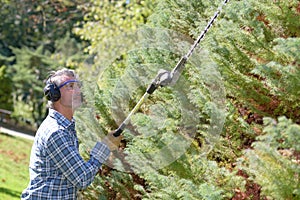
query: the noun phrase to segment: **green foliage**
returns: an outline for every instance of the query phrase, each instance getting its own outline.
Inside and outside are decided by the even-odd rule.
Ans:
[[[1,81],[0,90],[0,101],[1,109],[4,109],[12,111],[13,109],[13,103],[12,96],[10,95],[12,92],[12,81],[10,77],[8,75],[7,70],[7,66],[3,65],[0,68],[0,83]]]
[[[134,195],[129,192],[131,192],[130,189],[131,187],[133,190],[134,185],[133,178],[131,174],[127,173],[121,173],[116,171],[112,171],[111,175],[107,178],[107,183],[114,188],[115,191],[118,191],[116,195],[117,198],[120,197],[127,199],[129,199]]]
[[[57,65],[62,66],[69,68],[76,69],[83,65],[87,58],[83,51],[84,47],[86,44],[83,42],[78,42],[68,31],[63,37],[56,40],[55,41],[54,46],[55,50],[51,55],[51,59],[57,61]]]
[[[73,2],[68,0],[58,1],[14,1],[16,0],[9,1],[1,0],[0,14],[2,21],[0,28],[0,66],[6,65],[5,73],[0,79],[6,78],[1,86],[1,92],[6,92],[6,95],[1,95],[1,106],[14,111],[13,116],[17,122],[25,122],[38,127],[45,115],[45,100],[43,97],[43,92],[44,80],[48,77],[48,72],[59,67],[78,68],[80,64],[85,58],[82,48],[84,43],[81,44],[74,34],[70,34],[72,28],[74,24],[83,17],[84,11],[76,7],[87,2],[85,0]],[[2,103],[2,99],[6,99],[6,103]]]
[[[130,1],[130,3],[127,3],[124,1],[92,0],[90,4],[86,5],[82,5],[82,9],[83,8],[89,11],[87,15],[85,15],[85,21],[83,24],[83,28],[78,27],[74,30],[77,34],[81,35],[82,39],[91,40],[91,45],[88,51],[93,53],[99,50],[99,42],[103,42],[107,41],[114,42],[110,40],[120,34],[124,32],[132,31],[137,29],[138,25],[145,23],[153,8],[155,1],[148,1],[150,0],[142,1]]]
[[[97,184],[91,186],[85,193],[87,197],[92,199],[93,194],[98,194],[102,199],[104,195],[108,198],[119,195],[126,199],[139,198],[123,192],[128,187],[132,194],[138,193],[142,198],[155,199],[219,199],[232,197],[234,193],[234,188],[243,188],[241,179],[225,168],[219,167],[217,162],[207,160],[204,148],[199,148],[207,142],[211,149],[218,136],[219,129],[224,122],[223,103],[224,93],[219,74],[217,73],[215,64],[207,57],[207,52],[201,52],[204,57],[193,57],[177,86],[173,89],[163,88],[155,92],[132,118],[132,122],[125,132],[126,146],[124,150],[126,156],[121,160],[116,160],[115,167],[121,170],[128,167],[144,180],[144,184],[138,183],[121,172],[113,171],[109,180],[105,177],[96,177]],[[159,69],[163,66],[170,68],[174,66],[179,55],[185,49],[172,50],[172,41],[168,43],[168,32],[161,32],[145,28],[143,33],[137,42],[142,41],[139,45],[144,48],[131,49],[132,43],[128,48],[128,52],[113,48],[121,42],[115,38],[121,38],[119,29],[125,32],[130,30],[122,30],[123,26],[116,26],[112,24],[111,30],[115,30],[111,36],[113,40],[109,40],[110,37],[99,31],[105,31],[108,27],[91,19],[78,33],[83,34],[87,39],[92,38],[92,44],[89,51],[93,53],[109,44],[108,40],[112,43],[96,59],[95,67],[99,67],[98,58],[101,62],[99,87],[94,90],[96,112],[100,115],[99,124],[108,131],[122,121],[137,102]],[[120,2],[109,4],[102,3],[109,6],[117,8],[102,9],[98,17],[101,22],[105,19],[103,12],[109,14],[109,10],[113,10],[120,7]],[[87,125],[84,132],[95,136],[101,134],[90,131],[92,125]],[[178,150],[187,150],[192,149],[181,157],[175,157]],[[155,169],[163,162],[174,161],[160,170]],[[191,144],[196,131],[202,134],[197,134],[197,138],[200,142],[195,141]],[[164,148],[164,155],[152,153]],[[153,163],[148,163],[147,156],[153,157]],[[107,64],[105,55],[109,56],[111,62]],[[119,11],[115,11],[114,20],[118,17]],[[81,138],[88,143],[87,138],[82,134]],[[184,48],[190,45],[189,40],[184,44]],[[210,128],[212,121],[217,128]],[[133,41],[129,33],[129,43]],[[189,110],[194,112],[188,114],[184,112]],[[93,12],[93,17],[96,11],[91,8]],[[141,152],[146,155],[140,157]],[[163,11],[155,14],[163,14]],[[101,29],[97,26],[105,26]],[[199,66],[204,66],[200,70]],[[118,178],[122,176],[122,181]],[[116,52],[120,53],[115,56]]]
[[[0,54],[0,83],[1,81],[0,90],[0,109],[4,109],[12,111],[13,109],[13,99],[11,93],[12,95],[12,78],[8,72],[8,67],[13,60],[13,57],[7,57]]]
[[[83,10],[78,9],[77,6],[85,3],[86,1],[82,0],[74,2],[69,0],[55,1],[46,1],[40,0],[34,1],[20,0],[13,0],[9,1],[1,0],[0,17],[1,15],[2,22],[0,26],[1,33],[0,40],[0,53],[6,56],[10,56],[12,52],[10,48],[11,46],[19,48],[26,46],[32,48],[37,48],[43,44],[48,51],[54,51],[54,42],[59,39],[67,33],[77,21],[82,19],[83,14]]]
[[[12,48],[15,55],[16,61],[14,65],[9,68],[9,73],[12,77],[13,85],[13,92],[14,108],[13,117],[20,121],[24,121],[28,122],[32,124],[36,123],[40,123],[45,114],[45,110],[43,105],[46,101],[43,101],[43,82],[49,71],[53,61],[49,58],[50,53],[45,52],[43,55],[43,47],[41,46],[36,50],[32,50],[25,47],[21,49]]]
[[[124,139],[120,153],[115,155],[114,170],[105,165],[90,187],[82,192],[83,199],[236,199],[236,189],[247,189],[247,182],[252,181],[261,185],[261,194],[270,199],[299,199],[299,150],[299,125],[293,124],[292,120],[299,124],[299,89],[300,85],[299,58],[300,42],[299,0],[283,1],[235,1],[231,0],[223,9],[218,18],[186,65],[176,86],[160,88],[143,103],[124,132]],[[83,89],[86,102],[76,117],[82,155],[87,159],[89,150],[109,131],[113,130],[122,122],[144,93],[160,68],[171,70],[201,32],[223,0],[164,0],[156,1],[148,0],[112,1],[108,0],[54,1],[14,1],[0,0],[1,31],[0,38],[0,102],[2,107],[13,111],[15,117],[39,124],[45,113],[45,101],[42,94],[43,82],[49,71],[60,66],[76,69],[85,83]],[[239,177],[235,172],[240,168],[245,170],[250,178]],[[261,118],[269,117],[278,118],[278,122],[266,118],[263,133]],[[240,158],[240,167],[234,167]],[[91,59],[84,54],[89,52]],[[72,30],[78,35],[73,35]]]
[[[292,121],[284,117],[280,117],[277,122],[269,118],[265,118],[265,126],[264,130],[265,134],[259,137],[257,142],[253,143],[253,150],[245,150],[245,159],[242,159],[244,164],[242,168],[250,174],[253,180],[262,186],[262,193],[272,199],[300,199],[300,182],[299,175],[300,173],[299,158],[297,158],[300,149],[299,145],[300,137],[299,139],[300,126],[292,123]]]
[[[136,31],[139,26],[144,24],[154,8],[156,1],[150,0],[145,0],[141,1],[137,0],[133,0],[128,3],[124,0],[120,1],[98,0],[93,0],[88,4],[82,5],[81,8],[88,11],[84,18],[84,22],[78,22],[77,27],[73,29],[75,33],[79,35],[82,40],[88,40],[91,44],[86,50],[91,54],[95,55],[94,64],[90,71],[101,73],[104,67],[108,66],[116,59],[122,60],[119,57],[134,44],[136,38],[132,38],[131,34]]]
[[[246,181],[252,180],[261,185],[263,194],[272,199],[292,199],[299,198],[299,126],[284,118],[278,118],[278,123],[268,122],[262,134],[260,118],[268,116],[274,117],[285,116],[299,124],[299,59],[299,4],[298,0],[284,1],[250,1],[229,1],[199,47],[190,59],[177,84],[173,87],[159,88],[140,108],[125,131],[121,155],[114,164],[120,171],[112,170],[105,166],[88,190],[82,191],[85,199],[233,199],[236,189],[243,189]],[[22,118],[38,124],[44,116],[43,81],[47,76],[47,72],[60,66],[77,69],[84,81],[84,93],[87,103],[79,112],[77,127],[81,142],[81,150],[84,157],[88,157],[87,153],[94,144],[109,131],[115,129],[125,118],[141,97],[160,68],[171,70],[181,56],[186,53],[193,41],[202,31],[222,1],[198,0],[164,0],[158,1],[146,0],[122,1],[96,0],[68,1],[11,1],[1,0],[0,14],[2,21],[0,28],[0,67],[1,95],[1,105],[8,109],[13,108],[15,117]],[[244,158],[243,169],[250,175],[249,179],[235,175],[235,163],[238,157]],[[250,147],[254,140],[253,150],[240,151]],[[166,162],[164,168],[157,168],[161,162]],[[164,154],[154,153],[162,150],[165,145]],[[93,59],[87,58],[85,53],[89,53]],[[78,37],[71,34],[72,28]],[[131,173],[121,172],[125,169]]]
[[[75,68],[80,66],[85,57],[81,50],[83,47],[67,34],[64,38],[56,41],[55,51],[53,54],[47,50],[43,44],[36,49],[24,47],[20,49],[12,47],[11,48],[15,56],[15,63],[8,68],[8,75],[12,77],[13,89],[12,93],[14,104],[14,109],[13,116],[18,121],[25,121],[30,124],[38,126],[44,118],[46,110],[45,106],[46,101],[43,95],[43,90],[46,78],[48,77],[49,72],[56,69],[61,66],[71,68]]]
[[[243,185],[242,180],[233,173],[224,168],[220,168],[215,161],[211,161],[200,155],[199,152],[192,150],[173,163],[169,166],[159,171],[151,170],[140,175],[148,182],[147,190],[142,191],[145,199],[227,199],[232,197],[232,188]]]
[[[287,2],[279,1],[275,3],[267,1],[232,1],[226,9],[226,16],[222,19],[218,25],[218,31],[212,33],[213,40],[208,47],[212,49],[214,56],[220,67],[221,72],[225,79],[227,91],[229,95],[239,99],[241,103],[264,115],[275,117],[279,115],[286,115],[296,120],[300,113],[293,111],[299,104],[295,98],[299,93],[295,90],[299,84],[299,70],[297,66],[299,63],[296,53],[299,46],[298,38],[294,37],[300,34],[296,27],[299,27],[299,20],[292,22],[287,25],[287,21],[292,20],[297,14],[298,1],[291,1]]]
[[[205,0],[199,1],[188,1],[169,0],[165,1],[159,1],[157,7],[156,6],[157,12],[153,13],[150,18],[149,22],[155,26],[160,26],[177,31],[178,32],[191,36],[195,39],[200,34],[207,24],[208,19],[210,19],[216,11],[221,1],[209,1]]]

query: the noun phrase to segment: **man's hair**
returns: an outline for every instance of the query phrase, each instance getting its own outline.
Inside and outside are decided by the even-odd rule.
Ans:
[[[78,78],[74,70],[65,68],[55,71],[51,71],[49,74],[48,79],[47,77],[47,82],[49,81],[55,84],[57,85],[55,86],[58,86],[62,84],[62,77],[66,76],[70,77],[74,77],[76,79]]]
[[[63,83],[63,81],[62,77],[66,76],[69,77],[74,77],[74,79],[78,79],[78,77],[74,70],[65,68],[55,71],[51,71],[49,74],[48,78],[46,80],[46,85],[48,81],[54,84],[58,87]],[[53,108],[53,102],[48,100],[47,107],[52,108]]]

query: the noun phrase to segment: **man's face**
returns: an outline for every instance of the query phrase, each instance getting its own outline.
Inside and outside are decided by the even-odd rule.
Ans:
[[[61,95],[60,102],[64,107],[71,108],[74,110],[79,107],[82,103],[82,99],[80,87],[81,87],[79,81],[77,80],[73,77],[64,76],[62,79],[63,80],[61,85],[63,85],[60,89]]]

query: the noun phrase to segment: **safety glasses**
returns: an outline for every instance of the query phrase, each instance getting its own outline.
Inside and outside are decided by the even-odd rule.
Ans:
[[[82,85],[80,84],[82,83],[77,80],[69,80],[63,83],[59,86],[58,87],[59,89],[63,87],[64,87],[68,90],[71,90],[80,89]]]

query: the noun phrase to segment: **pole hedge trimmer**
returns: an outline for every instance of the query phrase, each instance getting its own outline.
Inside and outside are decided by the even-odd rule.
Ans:
[[[211,27],[215,20],[217,18],[221,11],[223,6],[226,5],[229,0],[225,0],[217,10],[205,28],[191,47],[188,53],[182,57],[171,72],[166,70],[161,69],[158,73],[155,78],[149,86],[144,94],[126,118],[115,131],[113,134],[116,137],[120,136],[120,135],[123,131],[130,121],[131,117],[140,107],[144,102],[157,88],[166,86],[173,85],[176,83],[180,76],[180,75],[184,68],[187,61],[204,37],[205,35]]]

